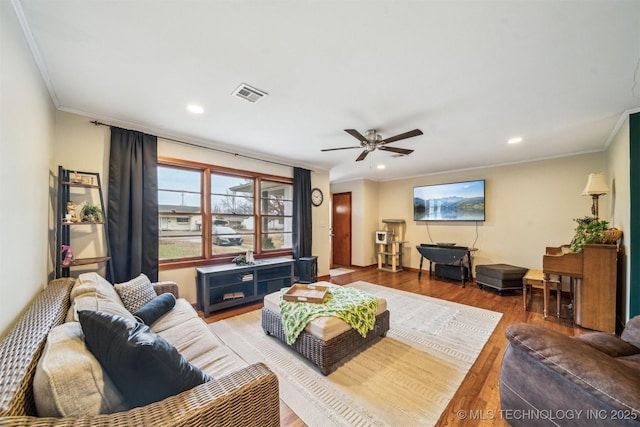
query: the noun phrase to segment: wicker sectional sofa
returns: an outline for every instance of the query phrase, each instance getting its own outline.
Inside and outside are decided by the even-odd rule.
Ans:
[[[38,417],[34,392],[34,379],[39,360],[43,355],[50,331],[70,319],[70,295],[76,279],[67,278],[53,280],[34,300],[0,344],[0,426],[137,426],[143,425],[164,426],[275,426],[280,424],[278,380],[275,374],[262,364],[249,365],[228,349],[198,316],[195,310],[183,299],[177,299],[175,307],[150,327],[171,344],[192,364],[211,376],[212,380],[160,401],[110,414],[45,417]],[[157,294],[169,292],[178,297],[178,287],[173,281],[153,284]]]

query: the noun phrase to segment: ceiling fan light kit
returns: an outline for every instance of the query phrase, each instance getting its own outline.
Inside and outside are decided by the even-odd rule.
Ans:
[[[323,152],[347,149],[360,149],[364,148],[364,150],[355,161],[363,161],[369,153],[374,151],[377,149],[397,153],[401,155],[407,155],[413,152],[415,150],[386,146],[386,144],[413,137],[418,136],[423,134],[422,130],[416,129],[384,139],[382,137],[375,129],[371,129],[366,132],[366,136],[363,136],[361,133],[354,129],[346,129],[344,130],[355,138],[360,142],[360,146],[344,147],[326,149],[322,149]]]

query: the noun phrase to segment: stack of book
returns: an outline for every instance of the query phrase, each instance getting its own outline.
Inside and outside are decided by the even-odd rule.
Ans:
[[[232,292],[228,293],[225,293],[223,296],[223,300],[235,299],[244,298],[245,296],[244,292]]]

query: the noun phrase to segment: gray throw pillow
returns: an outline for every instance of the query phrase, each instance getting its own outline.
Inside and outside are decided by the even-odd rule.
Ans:
[[[139,276],[124,283],[115,284],[114,287],[127,310],[132,313],[136,311],[149,302],[154,299],[157,295],[148,277],[144,274],[140,274]]]
[[[108,374],[118,389],[132,407],[143,406],[183,392],[210,380],[210,376],[191,364],[170,344],[143,324],[105,313],[92,311],[80,311],[79,317],[87,346]]]

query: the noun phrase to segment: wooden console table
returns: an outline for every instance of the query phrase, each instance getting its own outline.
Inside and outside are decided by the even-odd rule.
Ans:
[[[466,280],[465,269],[467,267],[469,274],[469,279],[473,280],[471,252],[477,250],[476,248],[470,249],[468,247],[422,244],[415,247],[421,255],[419,274],[418,279],[421,279],[423,262],[425,258],[429,260],[429,273],[431,276],[432,270],[432,263],[459,266],[461,275],[462,287],[465,287]]]

